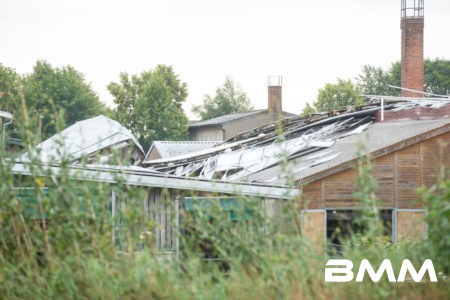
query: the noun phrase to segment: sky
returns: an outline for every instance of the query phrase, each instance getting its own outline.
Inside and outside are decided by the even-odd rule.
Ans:
[[[192,120],[196,118],[191,112],[191,106],[202,102],[205,94],[214,95],[216,88],[223,84],[226,76],[230,76],[239,83],[257,109],[267,108],[267,76],[283,76],[283,110],[298,114],[306,103],[316,100],[318,89],[328,83],[335,83],[338,78],[355,79],[365,64],[388,68],[391,63],[400,59],[400,0],[271,0],[125,0],[0,0],[0,63],[22,74],[31,73],[37,60],[46,60],[55,67],[70,65],[82,72],[102,101],[113,107],[113,100],[106,87],[111,82],[118,82],[120,73],[138,74],[152,69],[159,64],[171,65],[180,79],[188,85],[189,95],[183,109]],[[425,20],[424,57],[450,59],[450,0],[425,0]]]

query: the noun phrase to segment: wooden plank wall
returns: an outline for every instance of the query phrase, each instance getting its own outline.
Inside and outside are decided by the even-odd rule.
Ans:
[[[144,207],[146,216],[153,226],[153,235],[155,238],[156,247],[161,251],[174,251],[175,249],[177,236],[176,219],[176,199],[179,193],[177,190],[172,190],[150,189]]]
[[[312,242],[312,244],[316,246],[320,249],[324,247],[325,241],[325,213],[324,209],[319,211],[302,211],[302,221],[301,228],[303,236]]]
[[[417,189],[423,185],[429,187],[436,183],[442,165],[450,169],[450,132],[443,134],[375,159],[372,163],[374,168],[373,175],[378,179],[378,187],[376,194],[381,201],[381,206],[387,208],[393,208],[412,209],[421,208],[422,204],[418,200]],[[310,209],[354,207],[359,206],[353,195],[358,189],[356,184],[357,170],[348,169],[302,186],[302,206],[306,209]]]
[[[397,211],[397,241],[400,242],[404,241],[405,239],[408,240],[420,241],[425,239],[426,231],[426,227],[422,217],[426,216],[424,211]]]

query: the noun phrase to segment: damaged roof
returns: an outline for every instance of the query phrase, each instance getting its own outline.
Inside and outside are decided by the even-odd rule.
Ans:
[[[356,160],[358,156],[358,152],[362,155],[370,154],[373,159],[411,145],[411,143],[416,143],[425,138],[422,134],[431,133],[425,137],[428,138],[450,131],[450,118],[442,118],[444,119],[424,120],[406,120],[400,121],[378,122],[371,124],[365,130],[363,134],[344,134],[337,138],[335,144],[329,148],[324,148],[309,155],[305,155],[292,160],[282,168],[278,165],[266,169],[252,174],[244,178],[243,181],[276,184],[285,183],[287,179],[286,173],[297,181],[301,180],[310,181],[316,180],[335,173],[349,167],[348,162]]]
[[[75,161],[80,159],[84,156],[88,156],[98,152],[106,148],[114,147],[121,148],[132,143],[143,158],[144,153],[142,147],[132,133],[127,129],[117,122],[102,115],[81,121],[80,121],[58,133],[33,148],[34,156],[44,163],[57,162],[63,159],[67,159]],[[25,153],[17,159],[21,161],[31,161],[29,153]]]
[[[148,159],[152,150],[156,150],[162,158],[168,158],[181,155],[199,151],[205,149],[211,148],[221,141],[154,141],[146,155],[145,160]]]
[[[295,180],[302,180],[351,160],[355,158],[359,142],[365,142],[363,138],[367,133],[369,137],[366,145],[368,153],[376,152],[429,131],[438,130],[449,130],[449,116],[445,116],[439,120],[399,121],[375,123],[379,115],[390,111],[395,112],[420,108],[440,109],[449,105],[448,101],[428,101],[423,99],[419,101],[407,101],[391,103],[383,106],[379,103],[375,103],[355,108],[351,111],[344,110],[323,114],[319,114],[309,118],[297,117],[282,120],[280,125],[272,123],[241,134],[212,148],[170,158],[142,162],[144,166],[163,173],[181,177],[191,177],[203,179],[212,179],[224,181],[281,184],[286,184],[285,171],[290,170]]]
[[[228,194],[275,199],[291,199],[299,196],[302,191],[290,187],[261,184],[234,183],[196,179],[194,178],[183,178],[162,174],[138,167],[86,165],[73,165],[67,166],[68,176],[75,180],[82,180],[100,182],[112,184],[125,184],[133,186],[156,188],[162,188]],[[62,172],[62,168],[58,165],[34,165],[29,163],[17,162],[12,167],[13,174],[28,175],[49,176],[49,174],[58,175]]]

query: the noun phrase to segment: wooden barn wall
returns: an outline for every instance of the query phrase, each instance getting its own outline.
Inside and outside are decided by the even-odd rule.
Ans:
[[[426,227],[422,217],[426,216],[424,211],[403,211],[399,210],[401,211],[397,211],[397,223],[396,240],[400,242],[406,240],[412,240],[419,241],[425,239],[426,233]]]
[[[301,217],[301,225],[302,235],[312,242],[312,244],[317,246],[321,249],[324,245],[325,241],[324,237],[325,237],[325,210],[315,210],[317,211],[311,210],[313,211],[303,211]]]
[[[372,161],[374,169],[373,174],[378,179],[378,187],[376,194],[381,201],[381,206],[387,208],[416,209],[423,206],[418,200],[417,189],[422,185],[429,187],[437,182],[441,166],[450,167],[450,132],[443,134],[380,157]],[[358,174],[357,170],[349,169],[310,183],[302,187],[302,198],[304,208],[310,209],[333,208],[346,208],[358,206],[357,202],[354,198],[354,194],[358,189],[356,182]]]

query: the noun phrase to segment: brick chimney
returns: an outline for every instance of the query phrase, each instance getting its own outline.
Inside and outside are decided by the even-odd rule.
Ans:
[[[268,108],[271,113],[276,117],[277,117],[281,116],[282,110],[282,77],[280,76],[269,76],[267,80],[268,88]]]
[[[401,96],[408,97],[423,97],[424,85],[424,62],[423,55],[424,33],[424,0],[401,0],[401,87],[405,89],[401,92]],[[408,91],[407,89],[415,90],[421,92]]]

